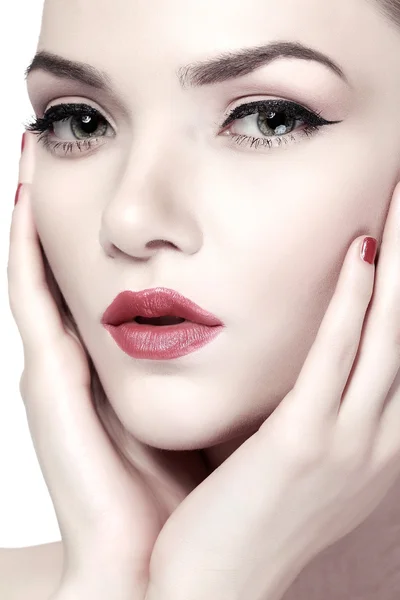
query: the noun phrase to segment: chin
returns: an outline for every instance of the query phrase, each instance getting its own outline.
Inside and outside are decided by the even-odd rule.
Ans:
[[[261,426],[281,396],[281,389],[277,390],[276,378],[271,376],[272,369],[246,363],[240,358],[220,368],[213,363],[185,369],[171,366],[168,370],[157,365],[146,368],[134,363],[125,365],[118,363],[111,367],[105,353],[99,358],[93,350],[95,366],[108,400],[125,430],[142,443],[161,450],[189,451],[202,450],[226,443],[240,436],[250,435]]]
[[[150,407],[141,414],[135,411],[135,415],[130,414],[118,415],[125,428],[140,441],[155,448],[168,450],[183,451],[198,450],[210,447],[224,442],[236,436],[237,432],[233,429],[225,414],[225,419],[212,419],[206,410],[193,412],[193,401],[190,406],[178,411],[166,406],[162,410],[152,411]]]
[[[143,443],[158,449],[181,451],[201,450],[229,442],[240,436],[249,436],[257,430],[265,419],[265,407],[257,413],[253,410],[249,416],[249,404],[237,406],[237,399],[225,394],[205,392],[204,386],[189,393],[178,386],[172,386],[174,394],[169,397],[165,385],[159,391],[138,395],[136,390],[132,396],[144,398],[143,402],[131,401],[128,395],[123,398],[119,395],[118,404],[114,409],[126,430]]]

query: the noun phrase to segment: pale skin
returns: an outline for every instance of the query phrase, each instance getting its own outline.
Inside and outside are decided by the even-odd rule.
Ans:
[[[118,133],[89,154],[68,159],[41,147],[30,134],[21,162],[20,182],[27,183],[13,216],[9,263],[10,303],[23,340],[26,361],[21,388],[38,457],[55,506],[66,551],[65,575],[56,599],[85,598],[145,599],[281,598],[296,575],[313,556],[354,529],[377,507],[400,475],[400,445],[397,434],[400,424],[398,304],[399,240],[399,194],[392,195],[400,172],[399,69],[400,35],[364,1],[325,3],[323,12],[315,1],[273,3],[229,4],[213,2],[213,20],[193,3],[146,4],[117,1],[109,12],[107,3],[65,2],[54,0],[46,5],[39,48],[76,60],[84,60],[110,73],[125,111],[104,97],[41,72],[32,72],[27,85],[37,114],[60,101],[88,102],[112,115]],[[164,365],[135,364],[110,343],[97,318],[120,289],[150,287],[154,284],[174,287],[226,320],[226,337],[164,373]],[[213,137],[210,128],[229,104],[254,100],[256,95],[312,104],[326,119],[341,121],[291,145],[260,150],[224,145],[228,138]],[[318,63],[296,60],[275,61],[256,76],[193,92],[183,92],[176,86],[174,70],[181,64],[220,52],[273,39],[298,39],[331,55],[342,67],[349,84]],[[132,460],[129,470],[120,462],[91,407],[86,349],[93,360],[110,401],[130,435],[131,457],[139,450],[148,462]],[[86,348],[62,326],[59,303],[46,287],[36,229],[60,287],[78,323]],[[364,234],[382,241],[376,270],[358,257]],[[168,53],[149,48],[143,31],[163,38]],[[119,38],[105,55],[101,31]],[[127,69],[120,56],[143,56],[146,47],[146,58]],[[83,26],[91,17],[95,34],[88,45]],[[371,125],[382,114],[378,132],[371,145]],[[196,278],[189,288],[184,273],[192,273],[196,264]],[[355,25],[368,34],[354,42]],[[167,454],[145,448],[191,451]],[[59,26],[75,34],[63,37]]]

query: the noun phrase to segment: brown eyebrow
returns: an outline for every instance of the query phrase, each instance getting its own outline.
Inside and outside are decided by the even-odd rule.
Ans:
[[[334,61],[324,54],[298,42],[282,41],[255,47],[247,48],[233,52],[228,52],[206,61],[190,64],[178,70],[178,77],[182,87],[187,88],[223,82],[232,79],[249,74],[259,68],[267,65],[280,58],[292,58],[317,61],[330,69],[347,83],[347,79],[342,69]]]
[[[342,69],[330,58],[321,52],[297,42],[282,41],[225,53],[211,59],[195,62],[179,68],[176,73],[181,87],[185,89],[220,83],[246,75],[280,58],[293,58],[319,62],[330,69],[348,84],[347,79]],[[58,77],[77,81],[98,89],[113,93],[111,79],[105,72],[86,63],[74,61],[43,50],[37,53],[25,72],[25,77],[36,70],[42,70],[50,73]]]

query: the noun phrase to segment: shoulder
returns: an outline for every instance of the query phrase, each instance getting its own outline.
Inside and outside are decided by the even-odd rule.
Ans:
[[[24,600],[28,598],[32,600],[42,600],[51,596],[57,589],[61,578],[63,566],[63,545],[61,541],[47,544],[20,548],[12,548],[0,549],[0,598],[7,598],[7,600]]]

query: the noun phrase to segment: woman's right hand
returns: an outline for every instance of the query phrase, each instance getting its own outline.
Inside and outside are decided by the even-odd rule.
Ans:
[[[146,481],[139,469],[129,468],[123,463],[95,412],[90,391],[91,375],[85,349],[75,335],[64,327],[58,304],[59,300],[49,290],[30,200],[30,183],[36,143],[32,135],[25,133],[25,149],[20,161],[19,181],[22,185],[12,218],[8,267],[8,286],[10,307],[23,342],[24,368],[20,382],[20,392],[25,405],[28,423],[38,460],[55,509],[64,547],[64,569],[59,589],[53,597],[59,600],[141,600],[145,598],[148,581],[148,568],[153,547],[159,533],[172,510],[170,497],[166,503]],[[175,491],[177,505],[194,486],[185,487],[178,475],[174,486],[174,467],[180,467],[178,453],[173,453],[175,463],[160,463],[159,478],[163,471],[173,498]],[[142,458],[146,449],[141,445]],[[154,455],[149,455],[155,464]]]

